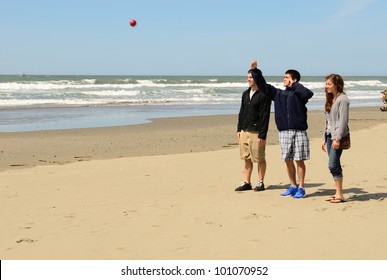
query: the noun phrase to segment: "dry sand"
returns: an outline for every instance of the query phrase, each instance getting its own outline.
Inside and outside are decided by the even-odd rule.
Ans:
[[[334,193],[333,182],[327,167],[327,156],[320,150],[324,117],[321,111],[309,112],[309,134],[311,139],[311,160],[307,161],[306,197],[298,200],[280,195],[288,184],[285,165],[281,162],[276,130],[272,117],[267,150],[268,169],[266,179],[267,191],[257,193],[252,191],[237,193],[233,190],[242,178],[242,165],[236,143],[236,116],[223,116],[159,119],[150,124],[122,127],[13,133],[1,133],[0,188],[1,222],[0,259],[275,259],[387,259],[387,226],[385,222],[387,215],[387,176],[385,171],[387,123],[387,114],[376,108],[350,108],[350,124],[353,147],[342,155],[346,203],[332,204],[323,200]],[[257,178],[254,171],[253,180]]]

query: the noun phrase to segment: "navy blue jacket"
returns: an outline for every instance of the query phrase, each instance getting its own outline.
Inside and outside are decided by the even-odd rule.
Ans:
[[[292,129],[306,131],[308,127],[307,120],[307,109],[306,105],[309,99],[314,95],[312,91],[308,89],[301,84],[297,82],[292,84],[292,87],[286,88],[284,90],[278,89],[267,83],[264,89],[265,93],[269,94],[270,98],[274,100],[275,118],[276,125],[278,130],[281,131]]]

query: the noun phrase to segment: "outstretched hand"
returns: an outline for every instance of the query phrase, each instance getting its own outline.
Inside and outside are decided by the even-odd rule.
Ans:
[[[257,60],[255,59],[251,62],[250,67],[252,69],[258,68],[257,67]]]

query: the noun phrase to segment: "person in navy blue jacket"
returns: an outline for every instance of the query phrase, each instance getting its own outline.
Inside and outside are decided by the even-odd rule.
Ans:
[[[241,159],[244,160],[244,181],[234,191],[241,191],[252,190],[251,179],[253,168],[253,163],[257,162],[258,178],[258,183],[254,190],[255,191],[261,191],[265,190],[264,181],[266,170],[266,161],[265,154],[266,140],[269,124],[271,102],[270,97],[261,90],[261,87],[265,86],[266,82],[262,75],[261,71],[257,69],[252,69],[248,71],[247,80],[249,84],[249,88],[244,91],[242,95],[240,111],[238,116],[237,135],[239,140],[240,154]]]
[[[279,134],[279,141],[281,149],[281,156],[283,161],[285,161],[290,182],[290,185],[286,191],[280,195],[285,196],[291,196],[294,198],[303,198],[305,195],[304,184],[306,171],[306,167],[304,161],[310,158],[309,138],[306,131],[308,127],[307,120],[307,109],[306,105],[309,99],[314,95],[312,91],[308,89],[299,83],[301,76],[297,70],[290,69],[285,73],[283,81],[284,89],[279,89],[269,84],[263,85],[261,89],[274,101],[275,121]],[[256,69],[258,61],[254,60],[251,64],[251,69]],[[296,181],[296,174],[297,174],[299,182]]]

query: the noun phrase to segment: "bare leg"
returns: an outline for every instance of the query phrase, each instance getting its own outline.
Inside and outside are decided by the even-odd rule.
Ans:
[[[251,160],[249,159],[247,160],[245,160],[244,169],[244,182],[249,183],[251,183],[251,177],[253,168],[253,164]]]
[[[287,160],[285,161],[289,178],[290,182],[290,183],[292,186],[296,186],[296,171],[295,166],[293,160]]]
[[[297,167],[297,174],[299,181],[299,185],[300,187],[304,187],[305,176],[306,172],[306,168],[305,164],[303,160],[298,160],[300,161],[296,161]]]
[[[335,197],[335,198],[340,199],[342,199],[344,197],[343,192],[343,178],[339,178],[341,179],[335,179],[336,192]]]
[[[259,181],[262,181],[263,183],[265,175],[266,171],[266,165],[267,167],[266,161],[262,161],[258,162],[258,177]]]

